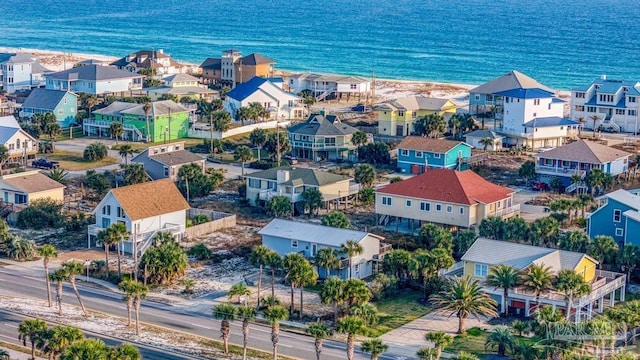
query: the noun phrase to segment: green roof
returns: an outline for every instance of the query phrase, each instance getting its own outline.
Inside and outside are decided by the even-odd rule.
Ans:
[[[312,186],[322,186],[352,179],[348,177],[334,174],[329,172],[307,168],[301,168],[289,166],[282,166],[248,174],[244,177],[271,180],[277,180],[277,175],[279,170],[289,171],[289,179],[283,184],[298,186],[302,184]]]

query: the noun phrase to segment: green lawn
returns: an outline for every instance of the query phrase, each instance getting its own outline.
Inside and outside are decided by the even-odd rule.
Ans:
[[[371,337],[377,337],[387,332],[419,318],[430,312],[430,308],[419,303],[418,300],[422,297],[422,293],[417,291],[408,291],[374,303],[378,310],[379,314],[379,320],[377,325],[366,329],[365,335]]]
[[[113,145],[112,148],[114,150],[119,150],[122,145],[127,144],[131,146],[135,152],[139,152],[143,151],[149,147],[157,145],[161,145],[165,142],[142,143],[144,142],[124,142],[120,141],[118,145]],[[193,146],[202,144],[204,140],[197,138],[184,138],[180,139],[175,139],[170,142],[178,142],[185,141],[185,148],[189,148]]]
[[[455,336],[453,344],[446,348],[443,351],[455,354],[459,353],[461,351],[472,353],[478,355],[493,353],[495,354],[496,349],[485,351],[485,343],[489,332],[476,328],[467,329],[467,333],[463,335],[459,335]],[[523,341],[523,342],[532,343],[536,342],[540,339],[534,337],[532,338],[518,336],[514,335],[513,337],[516,343]]]
[[[62,169],[73,171],[79,171],[91,169],[105,166],[115,164],[119,161],[115,157],[107,157],[102,160],[94,162],[87,161],[83,158],[83,154],[79,152],[74,152],[62,150],[55,150],[54,154],[46,154],[46,158],[53,161],[58,161]]]

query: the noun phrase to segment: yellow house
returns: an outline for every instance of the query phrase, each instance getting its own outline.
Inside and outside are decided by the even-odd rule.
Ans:
[[[451,269],[449,275],[458,275],[469,276],[481,282],[485,292],[489,293],[500,305],[501,310],[507,305],[510,314],[531,315],[531,311],[541,306],[547,305],[564,312],[567,305],[567,299],[564,293],[553,290],[543,292],[540,297],[540,303],[536,303],[536,294],[520,286],[510,290],[507,299],[503,299],[504,289],[487,286],[485,282],[492,268],[499,265],[510,265],[523,272],[533,265],[549,267],[554,275],[563,270],[570,269],[581,275],[591,287],[591,292],[583,297],[575,298],[570,306],[570,315],[575,315],[575,321],[579,322],[584,314],[588,320],[594,315],[594,309],[599,312],[604,311],[605,297],[612,307],[616,297],[616,291],[620,292],[620,299],[624,302],[626,275],[597,269],[599,262],[588,255],[581,253],[483,238],[478,238],[462,257],[460,262]]]
[[[414,132],[414,123],[417,118],[432,114],[437,114],[443,116],[447,121],[456,111],[457,106],[451,101],[446,99],[430,98],[419,96],[410,96],[387,103],[381,104],[375,108],[378,114],[378,132],[380,135],[395,136],[407,136]]]
[[[48,198],[60,202],[64,201],[64,192],[65,186],[53,180],[39,171],[40,170],[31,171],[7,175],[0,177],[0,189],[2,202],[6,204],[29,204],[35,200],[39,199]]]

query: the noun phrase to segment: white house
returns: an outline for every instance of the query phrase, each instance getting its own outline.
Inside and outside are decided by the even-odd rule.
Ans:
[[[36,87],[44,86],[44,75],[51,71],[42,66],[38,60],[30,53],[2,53],[0,56],[0,84],[10,94],[20,90],[29,90]]]
[[[111,63],[111,65],[119,69],[135,73],[137,73],[144,69],[155,71],[157,75],[164,75],[177,74],[186,71],[187,67],[183,66],[166,53],[161,49],[157,50],[141,50],[130,54]]]
[[[242,107],[246,107],[255,102],[262,104],[264,108],[269,111],[271,119],[300,119],[304,117],[306,110],[301,97],[285,91],[267,79],[256,76],[247,82],[238,85],[228,93],[224,102],[224,109],[235,118],[238,109]]]
[[[609,128],[615,131],[634,132],[640,129],[639,119],[640,105],[640,82],[608,79],[603,76],[586,86],[572,90],[571,97],[571,118],[583,120],[589,129],[594,127],[593,117],[596,117],[595,128],[597,129],[602,125],[605,129]]]
[[[315,96],[317,101],[328,99],[342,98],[343,96],[360,98],[366,96],[371,90],[371,80],[362,77],[354,76],[335,75],[311,73],[301,73],[299,74],[294,74],[288,77],[288,86],[293,93],[299,93],[303,91],[310,91]]]
[[[171,179],[162,179],[128,186],[111,189],[93,211],[97,223],[88,227],[88,247],[96,246],[96,238],[99,232],[104,230],[112,224],[119,222],[124,224],[130,234],[128,241],[123,241],[121,245],[123,250],[130,253],[143,253],[151,244],[158,232],[169,232],[176,237],[180,237],[185,233],[187,210],[191,208]]]
[[[143,80],[143,76],[138,74],[105,66],[97,65],[93,64],[70,69],[63,71],[52,73],[46,75],[46,88],[53,90],[61,90],[98,95],[104,95],[114,93],[123,93],[142,89]]]
[[[8,149],[9,155],[8,162],[20,162],[25,163],[27,159],[33,159],[37,151],[37,140],[22,129],[16,120],[13,116],[4,116],[0,118],[0,144],[2,144]]]
[[[0,176],[0,192],[2,195],[0,199],[1,202],[7,204],[21,205],[22,204],[27,205],[38,199],[50,199],[59,202],[64,202],[64,190],[66,186],[50,178],[38,170],[32,170],[19,173]]]

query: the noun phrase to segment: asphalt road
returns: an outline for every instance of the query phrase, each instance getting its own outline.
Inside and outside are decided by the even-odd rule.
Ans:
[[[155,302],[144,301],[141,309],[140,316],[142,322],[213,339],[219,339],[219,321],[189,310]],[[33,269],[15,270],[0,267],[0,295],[23,296],[45,299],[46,295],[44,281]],[[109,314],[122,317],[126,317],[126,308],[121,299],[121,295],[108,290],[85,286],[78,284],[79,291],[87,308]],[[314,342],[312,338],[304,335],[285,331],[281,331],[278,349],[280,354],[302,359],[310,359],[315,358]],[[271,327],[253,323],[250,328],[249,339],[249,346],[255,348],[270,352],[272,348],[271,337]],[[346,358],[345,344],[333,341],[325,341],[322,354],[323,359],[341,360]],[[242,344],[241,323],[232,321],[230,342],[234,344]],[[77,302],[70,286],[65,284],[63,292],[63,304],[77,305]],[[381,359],[407,359],[389,354],[385,354]],[[368,355],[361,353],[356,353],[354,359],[368,359]]]

